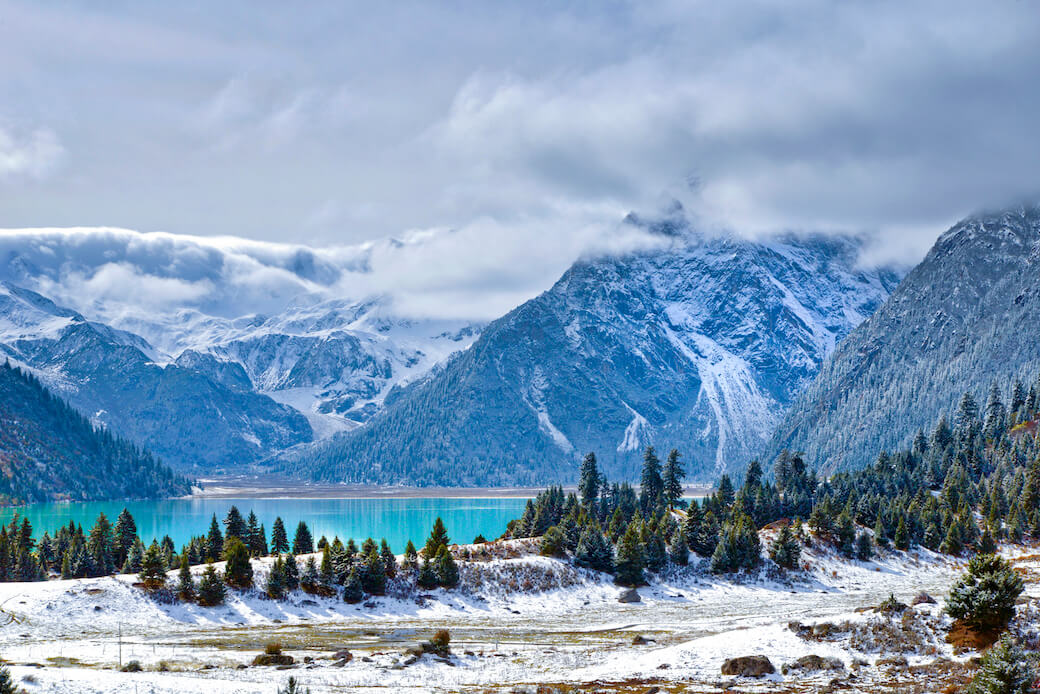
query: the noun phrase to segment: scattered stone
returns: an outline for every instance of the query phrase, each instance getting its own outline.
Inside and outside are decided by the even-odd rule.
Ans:
[[[798,658],[794,662],[785,664],[782,668],[783,675],[798,670],[810,671],[833,670],[844,670],[844,664],[840,659],[833,657],[824,657],[813,654]]]
[[[652,686],[643,692],[643,694],[657,694],[661,691],[660,687],[656,686]]]
[[[349,663],[351,659],[347,658],[343,658],[336,661],[332,664],[332,667],[336,667],[340,668],[344,667]]]
[[[407,666],[413,665],[415,663],[419,661],[419,656],[413,655],[403,661],[402,665]]]
[[[373,660],[372,658],[367,656],[363,656],[361,659],[362,662],[366,662],[370,663],[374,661]]]
[[[652,639],[648,639],[641,635],[636,635],[632,640],[632,645],[646,645],[655,641]]]
[[[313,657],[309,656],[306,656],[303,658],[303,662],[308,664],[313,662]]]
[[[474,656],[476,655],[473,651],[467,650],[465,650],[464,653],[465,656]]]
[[[353,655],[349,650],[345,649],[341,649],[332,654],[332,658],[336,660],[344,660],[348,662],[353,659]]]
[[[276,670],[282,670],[295,669],[296,666],[292,664],[284,664],[276,667]]]
[[[636,589],[632,588],[624,591],[621,594],[618,598],[618,603],[638,603],[642,601]]]
[[[247,664],[241,663],[236,666],[236,670],[244,670],[248,668]]]
[[[732,675],[740,677],[749,677],[760,678],[768,674],[772,674],[776,672],[775,668],[767,657],[758,655],[728,659],[722,664],[721,671],[723,675]]]
[[[913,599],[911,603],[914,606],[921,604],[936,604],[936,600],[931,596],[927,593],[922,591],[916,595]]]
[[[292,656],[279,654],[260,654],[255,657],[252,663],[255,666],[281,666],[292,665],[295,661]]]
[[[317,602],[311,599],[303,599],[300,603],[300,605],[305,606],[314,607],[312,606],[316,606],[319,604]]]

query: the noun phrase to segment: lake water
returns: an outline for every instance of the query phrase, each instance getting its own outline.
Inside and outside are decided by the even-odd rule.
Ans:
[[[331,541],[336,534],[343,540],[353,537],[359,544],[365,538],[386,539],[396,553],[401,554],[409,538],[418,548],[423,544],[436,518],[441,516],[453,542],[469,543],[480,533],[491,540],[505,532],[508,521],[522,515],[526,500],[521,498],[425,498],[323,499],[190,498],[154,501],[58,503],[0,509],[0,517],[6,525],[15,512],[30,519],[37,538],[46,530],[53,534],[57,528],[71,520],[82,525],[86,533],[102,511],[113,524],[125,506],[135,518],[139,534],[146,543],[169,534],[178,549],[193,536],[206,534],[213,513],[221,522],[231,506],[235,504],[246,518],[251,508],[265,527],[269,540],[273,522],[278,515],[283,519],[290,541],[299,520],[307,521],[316,542],[323,534]]]

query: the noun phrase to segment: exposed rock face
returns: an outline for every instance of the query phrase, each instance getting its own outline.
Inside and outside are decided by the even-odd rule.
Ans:
[[[621,594],[618,598],[618,603],[637,603],[642,601],[637,590],[635,589],[627,589],[621,593]]]

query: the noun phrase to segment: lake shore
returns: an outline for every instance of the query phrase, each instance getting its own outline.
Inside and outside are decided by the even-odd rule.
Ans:
[[[382,486],[311,483],[281,477],[263,476],[232,476],[198,479],[204,487],[195,489],[192,498],[236,498],[273,499],[285,498],[304,499],[369,499],[392,498],[533,498],[546,487],[428,487]],[[686,496],[704,496],[712,490],[707,486],[690,486],[686,488]],[[565,492],[577,492],[576,487],[564,486]]]

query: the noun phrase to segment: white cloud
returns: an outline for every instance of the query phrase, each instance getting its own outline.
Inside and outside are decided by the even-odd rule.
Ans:
[[[40,128],[21,136],[0,126],[0,179],[23,176],[38,179],[42,178],[51,170],[64,154],[64,150],[54,132],[45,128]]]

